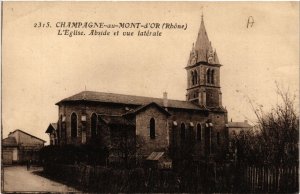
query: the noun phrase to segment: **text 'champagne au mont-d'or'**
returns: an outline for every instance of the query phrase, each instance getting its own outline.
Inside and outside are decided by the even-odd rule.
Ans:
[[[77,36],[83,36],[87,35],[92,36],[146,36],[163,36],[163,30],[187,30],[187,24],[169,23],[156,23],[158,22],[150,23],[144,23],[138,22],[134,23],[126,22],[115,23],[115,24],[100,22],[56,22],[54,26],[57,29],[57,35],[62,36],[66,36],[70,37]],[[50,22],[34,22],[34,28],[52,28],[53,26]]]

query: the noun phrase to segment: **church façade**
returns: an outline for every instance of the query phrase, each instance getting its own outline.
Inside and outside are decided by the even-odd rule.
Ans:
[[[156,98],[90,91],[84,91],[62,100],[56,103],[59,109],[59,117],[57,125],[50,125],[53,129],[46,132],[50,134],[51,145],[56,144],[62,145],[69,144],[77,145],[86,144],[96,144],[99,146],[106,147],[109,151],[109,160],[114,161],[123,153],[120,150],[120,142],[126,141],[126,145],[133,151],[135,156],[146,158],[155,153],[165,153],[173,160],[178,160],[188,154],[191,159],[197,161],[213,157],[218,158],[223,157],[227,152],[228,138],[228,134],[226,126],[228,122],[227,117],[227,110],[222,107],[222,96],[220,84],[220,69],[221,65],[216,52],[212,47],[207,34],[202,17],[197,39],[192,48],[187,65],[185,68],[187,73],[187,88],[185,101],[168,99],[167,93],[163,93],[163,98]]]

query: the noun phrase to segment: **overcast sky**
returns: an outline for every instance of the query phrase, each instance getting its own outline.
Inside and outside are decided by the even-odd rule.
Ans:
[[[229,120],[240,121],[248,120],[255,121],[255,117],[245,96],[248,96],[267,109],[278,101],[275,91],[275,81],[299,95],[299,2],[293,2],[277,3],[273,2],[257,3],[252,2],[232,3],[205,3],[197,2],[182,3],[167,2],[161,3],[157,2],[145,3],[108,2],[104,3],[94,2],[64,2],[60,3],[52,2],[33,3],[9,2],[4,2],[3,19],[2,103],[3,137],[15,129],[20,129],[49,141],[45,131],[49,123],[58,121],[58,109],[55,103],[64,98],[86,90],[117,93],[155,97],[162,97],[164,91],[168,91],[168,98],[173,99],[185,100],[186,88],[186,73],[185,68],[193,42],[195,42],[200,25],[202,9],[204,14],[204,20],[209,39],[216,50],[221,64],[221,84],[223,96],[223,105],[227,107]],[[70,37],[57,35],[56,22],[69,22],[67,21],[96,22],[102,22],[116,24],[120,22],[138,22],[145,23],[150,22],[187,24],[187,30],[161,30],[162,37],[128,37],[118,36],[102,37],[84,36]],[[50,22],[52,28],[33,28],[36,22]],[[255,22],[252,27],[246,28],[249,16],[253,17]],[[130,29],[136,33],[138,30]]]

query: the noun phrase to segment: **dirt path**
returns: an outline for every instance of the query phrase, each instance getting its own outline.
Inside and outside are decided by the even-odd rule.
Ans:
[[[34,172],[43,170],[41,168],[37,168],[27,171],[26,166],[12,166],[10,167],[4,167],[4,191],[9,192],[15,191],[18,192],[30,191],[43,192],[79,192],[79,191],[71,187],[62,184],[34,174],[32,173]]]

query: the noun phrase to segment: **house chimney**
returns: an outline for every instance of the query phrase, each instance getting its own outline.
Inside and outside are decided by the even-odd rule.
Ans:
[[[167,92],[164,92],[163,95],[163,105],[166,109],[168,107],[168,103]]]
[[[244,123],[248,123],[248,120],[244,120]]]
[[[231,117],[231,121],[232,123],[232,119]]]

